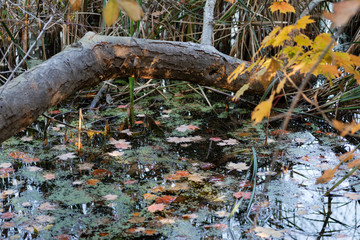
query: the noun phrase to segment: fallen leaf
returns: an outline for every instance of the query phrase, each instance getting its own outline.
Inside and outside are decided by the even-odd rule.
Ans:
[[[235,163],[231,162],[225,167],[230,170],[234,170],[241,171],[246,170],[250,167],[245,164],[247,163]]]
[[[147,229],[143,232],[147,235],[153,235],[159,233],[155,230],[149,229]]]
[[[39,207],[38,209],[41,210],[54,210],[58,207],[57,206],[56,204],[52,204],[48,202],[44,202],[46,203],[42,203]]]
[[[145,221],[146,219],[147,218],[143,217],[136,216],[131,218],[127,221],[130,223],[135,223],[133,224],[140,223],[141,223]]]
[[[148,193],[144,193],[146,194],[143,194],[143,198],[147,200],[152,200],[156,198],[157,196],[153,194]]]
[[[216,215],[221,218],[226,217],[227,217],[231,214],[229,212],[223,211],[218,211],[214,213],[216,214]]]
[[[25,136],[21,138],[22,141],[27,142],[33,141],[33,136],[29,136],[27,137]]]
[[[110,194],[103,196],[103,200],[104,199],[108,201],[116,200],[118,197],[118,195]]]
[[[126,180],[125,179],[124,184],[129,185],[134,184],[138,182],[138,180]]]
[[[229,138],[231,139],[226,140],[222,140],[222,141],[217,143],[217,145],[221,146],[232,145],[237,145],[238,143],[239,142],[235,139]]]
[[[61,160],[64,160],[76,158],[76,157],[75,153],[71,153],[73,152],[69,153],[68,153],[60,155],[57,157]]]
[[[258,226],[251,230],[258,232],[256,235],[264,238],[268,238],[272,237],[277,238],[281,238],[283,235],[284,230],[278,231],[271,228],[264,228]]]
[[[16,224],[15,222],[3,222],[3,224],[1,226],[4,228],[8,228],[6,229],[12,228],[17,225]]]
[[[7,195],[12,195],[18,192],[19,191],[15,190],[9,189],[11,190],[6,190],[2,192],[2,194]]]
[[[30,166],[26,168],[28,169],[27,170],[31,172],[33,172],[42,171],[43,169],[39,167],[34,166]]]
[[[87,182],[88,185],[90,185],[94,186],[95,185],[99,182],[101,181],[97,179],[89,179]]]
[[[174,218],[163,218],[161,217],[157,220],[162,224],[174,224],[176,222]]]
[[[14,217],[15,215],[15,213],[13,212],[6,212],[1,214],[1,219],[9,219]]]
[[[51,180],[56,178],[55,174],[49,173],[46,174],[42,176],[46,179],[44,180]]]
[[[206,229],[215,228],[223,231],[227,229],[228,227],[226,224],[218,223],[210,225],[205,225],[204,228]]]
[[[28,163],[39,162],[39,159],[34,157],[35,158],[29,157],[25,157],[21,159],[23,160],[22,161],[25,163]]]
[[[101,178],[110,177],[112,176],[112,172],[109,171],[105,169],[97,169],[91,172],[92,177],[93,176]]]
[[[159,211],[163,211],[167,205],[166,205],[162,203],[158,204],[153,204],[147,207],[148,211],[153,212]]]
[[[242,198],[246,199],[250,199],[252,194],[251,192],[237,192],[233,194],[234,197],[238,199]]]
[[[8,168],[12,167],[12,163],[1,163],[0,166],[0,168]]]
[[[193,173],[195,174],[191,174],[188,176],[188,180],[196,182],[203,182],[203,180],[205,177],[198,173]]]
[[[80,171],[89,170],[91,170],[94,165],[95,164],[89,163],[84,163],[82,164],[78,164],[78,167]]]
[[[359,200],[360,198],[360,194],[354,193],[345,193],[344,196],[349,198],[353,200]]]
[[[53,222],[56,218],[52,216],[46,215],[41,215],[34,218],[36,219],[36,220],[41,223],[49,222]]]
[[[158,197],[155,202],[158,203],[165,203],[169,204],[175,200],[176,198],[176,196],[164,195],[165,196]]]
[[[168,142],[179,143],[183,143],[196,142],[206,140],[200,136],[195,136],[193,137],[168,137],[167,140]]]
[[[23,152],[18,151],[14,152],[8,153],[10,154],[8,155],[14,159],[21,159],[28,156],[27,155],[27,154]]]
[[[213,137],[208,140],[210,140],[216,142],[222,141],[223,140],[219,137]]]
[[[116,151],[115,149],[115,151],[107,153],[106,154],[110,156],[117,157],[121,156],[125,153],[124,152]]]
[[[328,183],[332,178],[333,178],[336,171],[336,169],[328,169],[330,170],[325,170],[322,176],[318,178],[317,177],[316,184]]]
[[[194,219],[198,218],[198,215],[197,215],[193,213],[191,214],[187,214],[182,216],[182,218],[187,219]]]
[[[186,183],[176,183],[176,184],[170,187],[169,186],[169,190],[177,191],[182,190],[187,190],[189,189],[189,185]]]

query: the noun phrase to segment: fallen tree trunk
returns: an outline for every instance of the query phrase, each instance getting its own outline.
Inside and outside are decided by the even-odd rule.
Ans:
[[[230,83],[226,79],[238,65],[243,62],[221,53],[211,46],[197,44],[189,42],[175,42],[103,36],[88,32],[79,42],[72,45],[53,57],[9,82],[6,86],[0,87],[0,143],[25,128],[38,118],[38,116],[54,105],[83,88],[93,86],[105,80],[121,77],[129,77],[183,80],[203,85],[213,86],[229,90],[236,91],[249,81],[248,75],[241,75]],[[266,87],[257,81],[251,81],[248,93],[263,93]]]

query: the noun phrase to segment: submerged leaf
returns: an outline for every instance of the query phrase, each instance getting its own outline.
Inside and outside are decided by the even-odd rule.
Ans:
[[[335,169],[331,169],[327,170],[324,171],[323,175],[316,180],[316,184],[328,183],[334,176],[334,175],[336,171],[336,167]]]

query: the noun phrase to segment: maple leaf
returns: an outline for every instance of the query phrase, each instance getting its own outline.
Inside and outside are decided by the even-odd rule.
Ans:
[[[247,163],[235,163],[231,162],[225,167],[230,170],[234,170],[241,171],[246,170],[250,167],[245,164]]]
[[[344,137],[346,135],[350,133],[352,135],[358,131],[359,129],[360,131],[360,123],[358,124],[354,121],[351,123],[350,124],[341,122],[342,121],[334,120],[332,122],[334,128],[341,132],[340,135],[340,136]]]
[[[333,26],[334,28],[347,24],[350,19],[357,13],[360,7],[360,1],[356,0],[352,0],[348,1],[345,1],[333,4],[334,13],[324,12],[323,11],[323,16],[333,22]]]
[[[316,22],[312,19],[309,18],[312,16],[305,16],[303,17],[296,22],[295,28],[298,29],[305,29],[308,24]]]
[[[261,122],[264,117],[269,117],[271,110],[272,104],[274,97],[275,93],[273,93],[268,100],[261,102],[260,104],[256,106],[255,110],[251,113],[251,120],[255,121],[254,122],[253,125],[254,125]]]
[[[153,204],[147,207],[148,211],[153,212],[159,211],[163,211],[167,205],[162,203],[158,204]]]
[[[317,184],[327,183],[333,178],[336,171],[336,168],[332,169],[329,169],[324,171],[323,175],[321,177],[317,178],[316,183]]]
[[[280,1],[282,0],[274,2],[273,2],[269,8],[270,8],[271,12],[274,12],[279,10],[282,13],[286,13],[291,12],[295,13],[295,10],[293,6],[286,1]]]

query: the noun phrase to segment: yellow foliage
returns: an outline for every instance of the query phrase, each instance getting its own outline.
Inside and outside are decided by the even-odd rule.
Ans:
[[[269,117],[271,110],[272,104],[274,97],[275,93],[272,93],[272,94],[268,100],[262,102],[258,105],[256,107],[252,113],[251,116],[251,120],[255,121],[254,122],[253,125],[254,125],[261,122],[263,118],[268,117]]]
[[[131,19],[134,21],[138,21],[142,19],[143,16],[144,18],[144,13],[142,9],[136,1],[137,0],[117,0],[118,5],[124,10],[129,17]]]
[[[106,5],[104,9],[103,15],[104,17],[105,22],[107,26],[110,26],[115,23],[119,16],[119,7],[116,1],[114,0],[110,0]]]
[[[235,79],[241,74],[244,72],[245,67],[245,63],[243,63],[238,66],[237,67],[232,73],[232,74],[228,76],[228,83],[230,83]]]
[[[286,1],[284,0],[279,0],[281,1],[277,1],[273,2],[269,8],[270,8],[271,12],[274,12],[279,10],[282,13],[286,13],[291,12],[295,13],[295,10],[293,6]]]

